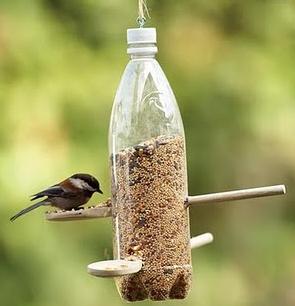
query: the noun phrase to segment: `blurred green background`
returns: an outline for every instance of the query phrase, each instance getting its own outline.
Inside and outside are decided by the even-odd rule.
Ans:
[[[215,235],[215,244],[193,251],[194,284],[189,297],[183,301],[167,301],[164,305],[269,306],[295,306],[295,195],[293,188],[295,177],[295,6],[293,1],[261,1],[149,0],[151,17],[147,26],[156,26],[158,31],[159,60],[176,94],[186,127],[190,195],[196,194],[281,183],[289,187],[287,196],[215,205],[191,209],[191,235],[209,231]],[[112,258],[111,220],[98,220],[70,223],[50,223],[45,221],[42,208],[11,224],[8,218],[28,204],[28,196],[76,172],[82,171],[92,173],[100,179],[105,195],[93,197],[92,203],[98,202],[110,195],[107,138],[108,126],[113,97],[128,58],[126,54],[126,28],[136,26],[137,1],[100,0],[0,0],[0,193],[0,301],[1,305],[22,306],[76,306],[123,305],[112,280],[96,279],[86,274],[86,266],[89,262]],[[140,305],[155,304],[147,301]]]

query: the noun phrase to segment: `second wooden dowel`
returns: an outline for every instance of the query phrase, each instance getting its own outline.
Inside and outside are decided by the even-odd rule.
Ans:
[[[277,195],[281,195],[286,193],[286,189],[284,185],[277,185],[273,186],[269,186],[265,187],[254,188],[239,190],[208,194],[195,196],[188,196],[187,201],[187,206],[193,204],[212,203],[216,202],[233,201],[237,200],[254,198],[261,197]]]

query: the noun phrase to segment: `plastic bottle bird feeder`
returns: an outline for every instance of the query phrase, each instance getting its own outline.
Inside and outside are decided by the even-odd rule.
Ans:
[[[172,299],[182,299],[186,297],[191,286],[192,272],[191,249],[212,242],[213,236],[208,233],[190,239],[189,218],[189,207],[194,204],[228,201],[283,194],[286,188],[282,185],[194,196],[187,196],[187,175],[184,131],[181,116],[172,90],[163,72],[155,58],[157,52],[156,39],[156,30],[152,28],[139,28],[127,30],[128,44],[128,53],[131,57],[123,75],[114,102],[110,126],[109,145],[112,182],[112,197],[106,203],[90,208],[67,212],[47,213],[47,220],[63,221],[107,217],[112,217],[114,238],[113,244],[114,260],[93,263],[88,266],[88,272],[93,275],[104,277],[116,277],[117,286],[121,296],[128,301],[135,301],[147,299],[157,300]]]

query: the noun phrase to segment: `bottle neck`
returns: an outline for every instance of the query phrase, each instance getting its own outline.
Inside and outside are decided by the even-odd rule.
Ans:
[[[131,59],[140,58],[155,58],[155,56],[158,51],[157,47],[155,43],[139,43],[135,44],[128,44],[127,53],[128,54],[130,55]]]
[[[130,54],[130,56],[131,60],[138,59],[155,59],[155,54]]]

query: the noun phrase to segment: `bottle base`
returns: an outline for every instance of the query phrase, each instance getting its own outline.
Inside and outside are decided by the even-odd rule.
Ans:
[[[192,279],[191,266],[190,269],[179,269],[181,268],[173,269],[164,269],[161,271],[142,271],[135,274],[121,277],[117,279],[117,284],[120,294],[123,299],[131,302],[136,301],[141,301],[147,299],[155,301],[161,301],[169,299],[183,299],[187,297],[190,289]]]

